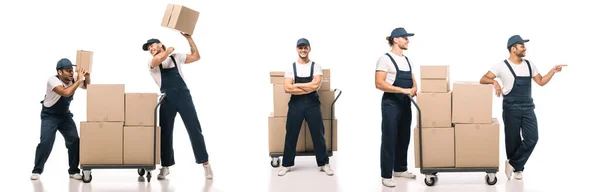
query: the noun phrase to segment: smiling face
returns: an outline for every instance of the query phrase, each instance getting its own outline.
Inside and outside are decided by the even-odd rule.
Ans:
[[[517,43],[509,48],[511,53],[519,57],[525,57],[527,49],[526,49],[525,45],[521,43]]]
[[[165,51],[164,46],[163,47],[162,43],[153,43],[148,46],[149,53],[153,56],[154,56],[159,53],[163,51]]]
[[[72,81],[73,81],[74,71],[72,67],[67,68],[59,69],[58,72],[59,79],[60,79],[67,82]]]
[[[307,58],[309,54],[311,49],[310,46],[309,46],[305,44],[302,44],[297,47],[298,56],[302,59],[306,59]]]
[[[408,45],[409,41],[408,37],[397,37],[393,39],[395,40],[394,41],[396,45],[399,48],[403,50],[407,50],[408,49]]]

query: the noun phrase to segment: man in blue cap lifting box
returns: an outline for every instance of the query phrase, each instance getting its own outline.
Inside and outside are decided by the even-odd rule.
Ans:
[[[522,174],[525,165],[532,153],[538,140],[538,128],[536,115],[534,111],[535,107],[532,96],[532,79],[540,86],[546,85],[552,78],[554,74],[561,71],[563,67],[568,65],[561,64],[554,66],[549,73],[542,77],[537,68],[532,62],[524,59],[526,51],[525,43],[530,41],[527,39],[522,39],[520,35],[514,35],[509,38],[507,48],[510,54],[509,58],[493,66],[480,80],[480,84],[493,84],[497,97],[504,95],[503,100],[503,112],[502,116],[504,123],[505,141],[506,153],[507,159],[505,163],[505,173],[510,180],[514,171],[515,175],[515,179],[521,180],[523,176]],[[503,87],[494,79],[499,78]],[[520,138],[522,133],[523,139]]]
[[[73,99],[74,94],[77,88],[86,89],[91,81],[89,73],[81,68],[77,68],[77,73],[74,73],[73,68],[75,66],[69,59],[63,58],[58,61],[56,68],[58,74],[49,78],[47,82],[47,86],[45,98],[40,103],[42,104],[41,117],[41,123],[40,142],[37,146],[35,156],[35,165],[30,178],[33,180],[38,180],[43,171],[45,164],[52,150],[54,143],[57,130],[63,135],[68,151],[68,155],[69,167],[68,172],[71,178],[81,180],[79,165],[79,137],[76,125],[73,119],[73,115],[70,110],[70,104]]]

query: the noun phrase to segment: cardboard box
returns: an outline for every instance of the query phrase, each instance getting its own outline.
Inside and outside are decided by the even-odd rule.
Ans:
[[[492,110],[493,88],[492,84],[480,84],[479,82],[465,81],[458,81],[453,84],[452,99],[452,123],[477,124],[492,124]]]
[[[173,29],[192,35],[195,29],[197,21],[199,17],[199,12],[196,11],[185,6],[172,4],[168,4],[163,17],[162,21],[161,26],[166,27]]]
[[[158,93],[125,93],[125,126],[154,126],[154,110],[158,102]]]
[[[273,71],[271,72],[270,73],[270,83],[273,84],[283,84],[284,82],[284,80],[285,72],[281,71]]]
[[[92,122],[125,122],[125,84],[89,84],[87,90],[87,121]]]
[[[92,51],[78,50],[77,49],[76,62],[77,68],[81,68],[88,72],[88,73],[92,73],[93,56],[93,52]]]
[[[455,137],[456,163],[456,167],[499,167],[499,145],[500,141],[499,137],[500,131],[500,126],[497,119],[493,118],[491,124],[455,124]]]
[[[335,92],[331,90],[319,90],[318,92],[321,105],[321,110],[323,118],[324,119],[335,119],[335,109],[334,109],[332,118],[332,108],[333,101],[335,98]]]
[[[154,164],[153,158],[154,154],[154,144],[153,140],[155,135],[153,134],[154,126],[124,126],[123,131],[123,163],[129,165],[150,165]],[[156,164],[160,164],[160,128],[158,125],[155,134],[156,132],[156,151],[156,159],[155,157]]]
[[[321,86],[320,85],[319,90],[331,90],[331,86],[330,69],[322,69],[323,77],[322,75]]]
[[[422,135],[423,141],[423,154],[424,158],[423,161],[424,167],[431,168],[431,167],[444,168],[455,167],[455,155],[454,144],[455,140],[454,135],[454,128],[434,128],[422,129],[423,133]],[[414,144],[415,168],[420,168],[419,137],[419,129],[414,127]]]
[[[447,65],[421,65],[420,68],[420,78],[423,79],[448,79],[449,77],[449,66]]]
[[[450,91],[450,87],[449,80],[443,79],[421,79],[420,82],[421,92],[426,93],[445,93]]]
[[[324,135],[326,143],[326,147],[327,151],[331,151],[333,144],[333,151],[337,151],[337,119],[334,119],[333,122],[333,140],[331,140],[331,122],[332,120],[328,119],[324,119],[323,121],[324,129]],[[307,122],[305,120],[303,126],[305,126],[306,134],[306,151],[310,152],[314,151],[314,147],[311,134],[310,129]]]
[[[123,122],[88,122],[82,121],[80,124],[80,165],[119,165],[123,164]]]
[[[287,116],[288,110],[288,104],[290,100],[291,96],[291,94],[285,93],[284,84],[273,84],[273,96],[274,116],[277,117],[283,117]]]
[[[416,97],[416,101],[421,110],[422,122],[422,128],[433,128],[437,127],[441,128],[448,127],[452,127],[452,113],[452,104],[451,99],[452,95],[449,91],[445,93],[418,93]],[[416,124],[418,125],[419,121],[418,114]]]
[[[272,112],[269,117],[268,125],[269,127],[269,152],[276,153],[283,153],[285,144],[286,130],[286,125],[287,117],[276,117]],[[296,152],[304,152],[306,149],[305,141],[306,141],[304,126],[301,125],[301,129],[299,133],[298,140],[296,148]]]

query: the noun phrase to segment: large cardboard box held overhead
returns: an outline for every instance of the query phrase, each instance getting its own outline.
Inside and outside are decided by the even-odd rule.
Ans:
[[[79,68],[83,69],[89,73],[92,73],[93,57],[93,52],[91,51],[81,50],[77,50],[76,61],[77,68]]]
[[[123,131],[123,163],[130,165],[150,165],[154,164],[153,157],[156,152],[156,159],[155,157],[156,164],[160,164],[160,135],[161,131],[159,126],[156,127],[156,135],[153,134],[154,126],[124,126]],[[155,152],[153,151],[155,142],[156,142],[156,148]],[[155,135],[157,140],[153,141],[153,140]]]
[[[500,138],[499,140],[500,126],[498,120],[494,117],[491,124],[455,124],[455,137],[456,163],[456,167],[499,167],[499,148]]]
[[[156,106],[158,102],[158,93],[125,93],[125,126],[154,126],[154,111]]]
[[[181,5],[172,4],[168,4],[163,17],[161,24],[161,26],[166,27],[180,31],[188,34],[193,35],[199,15],[199,12],[185,6]]]
[[[332,133],[331,126],[332,120],[330,119],[325,119],[323,120],[324,130],[324,135],[326,143],[326,147],[327,151],[331,151],[332,149],[332,144],[333,146],[333,151],[337,151],[337,119],[333,119],[333,141],[331,138],[331,131]],[[306,151],[314,151],[314,147],[311,134],[310,127],[309,127],[307,122],[305,120],[303,126],[305,126],[306,134]]]
[[[118,165],[123,164],[123,122],[86,122],[82,121],[80,124],[80,164],[85,165]]]
[[[423,167],[430,168],[434,167],[443,168],[455,167],[455,152],[454,145],[455,141],[454,134],[454,128],[448,127],[450,128],[434,128],[422,129],[423,133],[422,135],[423,141]],[[415,168],[420,168],[420,156],[419,149],[420,151],[419,142],[419,128],[415,126],[414,131],[414,144]]]
[[[432,128],[436,127],[443,128],[452,126],[452,118],[451,111],[452,113],[451,100],[451,95],[450,91],[445,93],[418,93],[416,97],[416,101],[419,106],[421,110],[422,122],[422,128]],[[416,124],[419,125],[419,119],[417,115],[417,120]]]
[[[458,81],[453,84],[452,99],[452,123],[459,124],[457,123],[474,124],[488,124],[492,123],[492,110],[493,88],[491,84],[480,84],[479,82],[465,81]]]
[[[269,152],[274,153],[283,153],[284,149],[286,133],[286,125],[287,117],[276,117],[272,112],[268,118],[269,134]],[[296,147],[296,152],[304,152],[306,149],[306,139],[305,134],[306,136],[305,126],[301,125],[301,129],[299,133],[298,140]]]
[[[87,88],[87,121],[92,122],[125,122],[125,84],[90,84]]]

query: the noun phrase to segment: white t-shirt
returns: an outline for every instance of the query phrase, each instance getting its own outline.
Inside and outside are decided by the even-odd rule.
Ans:
[[[310,77],[311,67],[313,61],[309,61],[309,62],[305,64],[301,64],[297,62],[296,63],[296,72],[298,77]],[[290,78],[294,79],[293,63],[290,63],[286,68],[284,77],[286,78]],[[323,75],[322,68],[316,61],[314,67],[313,72],[313,76],[319,75]]]
[[[46,94],[44,99],[43,104],[46,107],[50,107],[52,106],[60,99],[61,95],[60,95],[54,91],[55,87],[60,85],[66,88],[69,86],[73,85],[73,82],[68,82],[68,84],[66,84],[59,79],[59,78],[54,75],[49,78],[47,82],[47,87]],[[78,73],[74,73],[73,77],[76,81]],[[83,88],[84,82],[81,82],[79,88]]]
[[[161,77],[161,73],[159,65],[154,68],[152,68],[152,60],[151,58],[148,62],[148,68],[151,75],[155,82],[158,86],[160,89],[162,80]],[[186,54],[182,53],[174,53],[172,54],[177,63],[178,70],[180,75],[184,81],[184,82],[188,83],[185,80],[182,70],[182,65],[185,64],[186,56]],[[161,64],[164,70],[165,69],[173,68],[175,65],[170,57],[167,57]]]
[[[506,65],[503,60],[491,68],[490,71],[492,73],[501,80],[502,90],[504,95],[508,94],[511,90],[513,86],[515,78],[514,77],[510,70]],[[529,69],[524,59],[520,64],[514,64],[508,60],[507,61],[511,66],[516,76],[529,76]],[[532,77],[533,77],[539,74],[536,66],[530,61],[529,62],[531,67]]]
[[[386,82],[392,84],[395,82],[396,74],[396,69],[392,61],[388,56],[384,54],[379,58],[377,62],[376,69],[378,71],[383,71],[387,72],[386,78]],[[412,72],[414,75],[415,67],[415,66],[410,58],[409,59],[411,68],[409,68],[409,66],[405,56],[399,56],[391,52],[388,53],[392,56],[392,57],[398,66],[398,69],[402,71],[409,71],[412,67]]]

